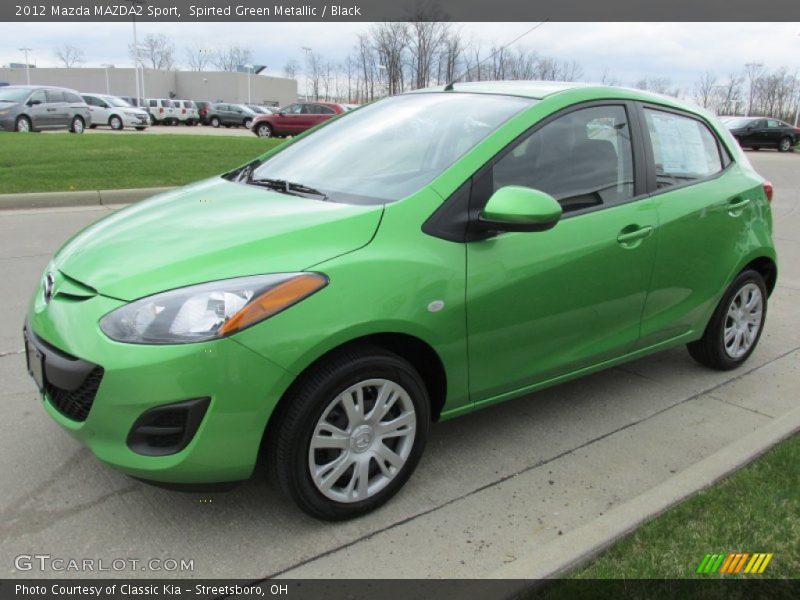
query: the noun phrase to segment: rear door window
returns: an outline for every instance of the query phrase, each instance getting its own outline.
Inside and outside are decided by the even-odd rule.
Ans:
[[[724,167],[721,151],[718,141],[705,124],[695,118],[645,107],[644,112],[655,165],[657,187],[662,188],[684,184],[709,177],[721,171]]]
[[[63,92],[59,90],[46,90],[46,97],[48,103],[58,103],[65,102],[65,97]]]

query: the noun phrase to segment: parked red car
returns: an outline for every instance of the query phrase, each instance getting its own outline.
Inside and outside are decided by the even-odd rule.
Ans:
[[[261,137],[297,135],[318,124],[339,114],[346,112],[346,108],[342,104],[325,102],[299,102],[282,108],[273,114],[256,116],[251,127],[254,134]]]

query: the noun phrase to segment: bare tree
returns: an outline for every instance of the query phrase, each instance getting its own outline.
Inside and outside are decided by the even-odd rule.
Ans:
[[[236,71],[239,66],[245,65],[251,63],[252,50],[245,46],[232,45],[218,49],[213,53],[212,62],[216,68],[222,71]]]
[[[608,67],[604,67],[600,77],[599,82],[604,85],[615,86],[621,85],[621,81],[609,73]]]
[[[300,71],[300,66],[297,60],[291,57],[286,63],[283,70],[285,77],[292,79],[296,79],[298,74]]]
[[[165,34],[150,34],[144,37],[143,42],[139,44],[138,55],[132,44],[129,48],[132,56],[139,61],[155,70],[171,70],[175,68],[175,46]]]
[[[326,74],[326,67],[321,54],[311,51],[306,51],[306,73],[309,84],[310,82],[311,93],[315,100],[319,100],[322,87],[323,80]]]
[[[433,60],[444,39],[449,32],[449,24],[436,21],[418,20],[408,24],[409,30],[409,49],[411,57],[411,68],[413,84],[416,89],[430,85]]]
[[[704,108],[710,108],[714,98],[714,91],[716,87],[717,76],[712,71],[704,71],[700,76],[694,87],[694,97],[697,103],[701,105]]]
[[[195,42],[190,46],[185,48],[186,62],[190,70],[200,72],[206,70],[211,61],[210,50],[199,43]]]
[[[672,84],[670,79],[666,77],[652,77],[650,78],[644,78],[636,82],[635,86],[636,88],[655,93],[677,97],[680,95],[680,89],[671,87]]]
[[[75,46],[65,44],[55,48],[53,52],[56,58],[63,64],[65,68],[72,68],[85,62],[83,50]]]
[[[393,22],[376,25],[370,32],[373,38],[372,45],[378,56],[379,69],[382,65],[385,74],[386,94],[391,95],[401,92],[404,87],[404,74],[403,69],[409,42],[409,30],[407,24],[403,22]]]

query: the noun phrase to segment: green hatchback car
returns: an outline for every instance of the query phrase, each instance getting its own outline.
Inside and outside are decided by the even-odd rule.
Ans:
[[[114,213],[70,239],[54,257],[32,298],[24,331],[29,370],[41,391],[46,412],[104,462],[139,479],[169,485],[233,482],[251,477],[262,462],[276,482],[306,513],[325,519],[348,519],[380,506],[403,486],[421,458],[430,424],[683,343],[700,363],[719,370],[741,366],[757,345],[777,275],[770,206],[772,187],[755,172],[734,139],[716,119],[672,99],[627,89],[538,82],[459,83],[388,98],[329,121],[231,172],[172,191]]]

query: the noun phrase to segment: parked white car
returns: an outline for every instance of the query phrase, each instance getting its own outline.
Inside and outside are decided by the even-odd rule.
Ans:
[[[173,125],[178,123],[180,110],[176,105],[176,101],[168,99],[146,99],[145,106],[149,113],[151,124]]]
[[[172,102],[177,105],[179,114],[178,115],[179,122],[188,126],[193,126],[198,124],[200,120],[198,109],[194,101],[188,100],[173,100]]]
[[[83,100],[87,103],[91,116],[91,129],[100,126],[108,126],[114,130],[121,130],[125,127],[132,127],[140,131],[145,129],[149,124],[148,113],[144,110],[130,105],[127,101],[111,95],[92,93],[81,93]]]

